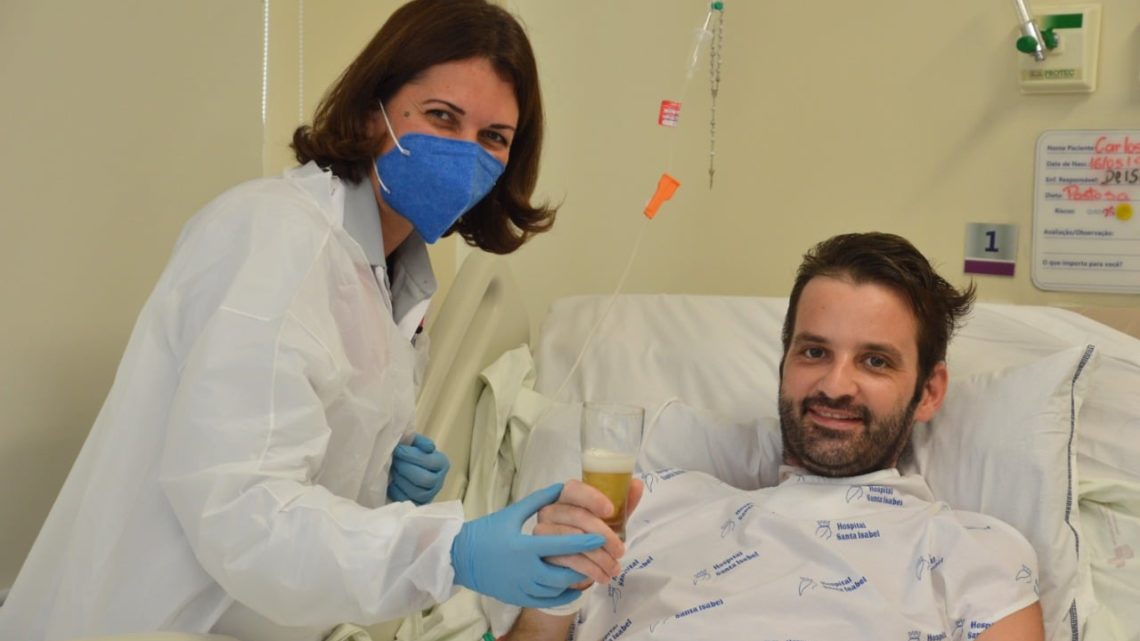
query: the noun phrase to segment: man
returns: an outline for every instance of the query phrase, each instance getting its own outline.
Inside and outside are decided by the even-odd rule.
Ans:
[[[899,475],[896,467],[908,444],[914,423],[933,418],[947,391],[946,347],[956,326],[973,304],[973,287],[961,293],[939,276],[912,244],[893,234],[869,233],[838,236],[819,244],[804,257],[791,293],[782,336],[784,353],[780,368],[779,410],[784,449],[779,486],[752,491],[737,490],[705,474],[669,469],[645,475],[645,499],[632,520],[622,572],[606,586],[596,586],[584,604],[573,633],[579,640],[733,638],[744,632],[754,639],[898,639],[902,641],[1044,639],[1044,629],[1035,587],[1036,561],[1032,547],[1012,528],[989,516],[955,511],[935,501],[921,477]],[[594,516],[608,507],[603,499],[544,507],[536,533],[596,531]],[[525,609],[507,638],[564,640],[574,617]]]

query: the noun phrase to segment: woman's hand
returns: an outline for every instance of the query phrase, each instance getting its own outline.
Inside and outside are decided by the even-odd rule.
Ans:
[[[430,503],[442,488],[450,467],[449,460],[443,452],[437,449],[433,441],[425,436],[416,433],[413,442],[407,445],[398,444],[393,451],[388,491],[388,498],[393,501],[410,501],[418,505],[424,505]]]

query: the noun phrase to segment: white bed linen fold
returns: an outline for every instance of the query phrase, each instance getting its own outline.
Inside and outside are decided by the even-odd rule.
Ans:
[[[473,429],[467,487],[464,492],[463,507],[466,519],[474,519],[500,509],[513,501],[511,487],[519,460],[530,434],[531,423],[516,416],[516,404],[525,416],[533,416],[535,403],[519,402],[520,395],[524,398],[534,385],[534,365],[528,347],[522,346],[504,354],[481,373],[480,379],[484,386],[476,407]],[[511,607],[466,589],[461,589],[452,598],[426,612],[406,618],[396,635],[399,641],[470,641],[478,639],[490,628],[488,613],[498,613]],[[515,614],[511,613],[508,618],[513,621]]]

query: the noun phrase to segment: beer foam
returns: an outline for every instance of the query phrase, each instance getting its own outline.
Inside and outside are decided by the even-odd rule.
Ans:
[[[635,465],[635,457],[631,455],[600,449],[591,448],[584,451],[582,455],[582,470],[601,473],[632,473]]]

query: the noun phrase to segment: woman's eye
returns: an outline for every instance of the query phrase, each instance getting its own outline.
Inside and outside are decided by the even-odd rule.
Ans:
[[[814,359],[822,358],[824,355],[824,350],[819,347],[808,347],[803,350],[803,353],[807,358]]]
[[[448,124],[454,124],[456,121],[454,114],[449,111],[441,109],[430,109],[425,112],[428,117],[438,122]]]
[[[503,147],[510,147],[510,141],[505,136],[498,132],[493,130],[483,132],[483,137],[490,142],[495,145]]]

